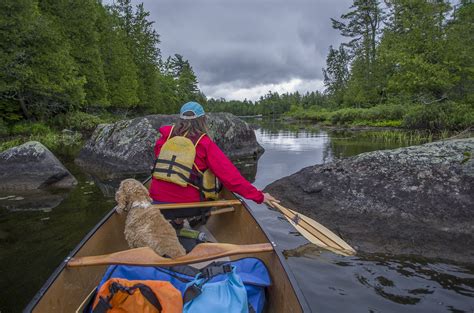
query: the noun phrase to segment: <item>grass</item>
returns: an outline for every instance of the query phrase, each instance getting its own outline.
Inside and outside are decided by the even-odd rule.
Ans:
[[[444,130],[462,130],[470,127],[474,125],[474,107],[472,104],[462,103],[447,102],[443,103],[429,105],[419,104],[409,104],[405,105],[397,104],[385,104],[367,108],[342,108],[331,110],[320,107],[312,107],[305,109],[301,107],[294,107],[285,115],[298,119],[309,120],[326,125],[357,126],[384,127],[389,127],[402,128],[416,130],[428,130],[434,132],[441,132]]]
[[[53,151],[60,150],[66,147],[69,147],[81,144],[83,143],[82,139],[82,135],[78,133],[71,133],[51,132],[51,133],[39,135],[21,136],[17,136],[11,139],[4,141],[0,141],[0,152],[11,148],[20,145],[29,141],[37,141],[41,143],[49,149]]]
[[[373,140],[386,143],[393,144],[413,145],[426,143],[438,140],[446,139],[451,137],[455,134],[450,131],[435,132],[427,131],[403,131],[390,130],[386,131],[374,131],[364,132],[360,134],[360,136]]]

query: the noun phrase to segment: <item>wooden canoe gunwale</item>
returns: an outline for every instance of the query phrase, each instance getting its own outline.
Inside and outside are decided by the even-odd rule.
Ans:
[[[54,271],[42,287],[32,299],[28,305],[25,308],[23,312],[32,312],[47,292],[48,290],[58,278],[65,269],[70,258],[74,257],[106,222],[112,217],[116,210],[115,206],[94,226],[80,242],[69,254]],[[253,219],[258,226],[265,237],[273,245],[277,258],[277,260],[281,265],[284,272],[283,275],[286,276],[295,295],[301,310],[296,309],[295,312],[301,311],[304,312],[312,312],[308,305],[306,300],[289,266],[286,261],[281,249],[275,244],[270,235],[265,228],[262,227],[256,218],[254,213],[247,204],[234,194],[233,196],[240,201],[241,204]]]

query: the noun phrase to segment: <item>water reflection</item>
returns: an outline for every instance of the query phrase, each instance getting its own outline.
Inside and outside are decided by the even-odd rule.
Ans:
[[[351,312],[438,312],[458,310],[457,312],[471,312],[474,308],[474,272],[461,266],[425,261],[419,262],[415,259],[366,254],[355,257],[343,257],[306,247],[298,247],[291,252],[288,261],[311,307],[316,308],[321,312],[348,312],[348,303],[351,307]]]
[[[277,132],[268,130],[264,128],[260,128],[255,131],[257,139],[261,145],[265,148],[265,152],[261,157],[257,165],[257,175],[254,183],[258,188],[262,188],[279,178],[286,176],[299,170],[305,167],[326,162],[331,158],[328,148],[329,138],[326,132],[320,130],[312,132],[281,130]]]
[[[38,211],[49,212],[61,204],[62,201],[68,197],[69,192],[63,190],[59,190],[55,192],[50,190],[35,190],[27,193],[23,192],[16,192],[4,193],[0,195],[0,208],[3,208],[11,212],[20,211]]]

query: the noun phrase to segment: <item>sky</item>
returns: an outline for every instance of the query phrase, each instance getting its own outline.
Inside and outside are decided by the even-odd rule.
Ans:
[[[200,89],[208,97],[242,100],[246,98],[250,100],[256,100],[271,90],[281,93],[298,91],[303,92],[324,89],[322,72],[330,45],[336,47],[345,40],[337,31],[331,28],[331,17],[338,18],[349,9],[353,0],[150,0],[138,1],[133,3],[143,2],[146,10],[150,12],[150,19],[155,21],[154,27],[160,35],[160,49],[164,58],[175,53],[180,54],[190,62],[198,79]]]

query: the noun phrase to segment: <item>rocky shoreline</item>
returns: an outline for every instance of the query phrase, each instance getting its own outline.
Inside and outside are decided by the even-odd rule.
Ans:
[[[294,174],[279,180],[267,186],[266,191],[278,196],[285,204],[317,220],[337,233],[360,250],[372,253],[413,254],[462,262],[474,263],[474,252],[471,247],[474,246],[474,157],[474,138],[447,140],[418,146],[371,152],[325,164],[305,168]]]

